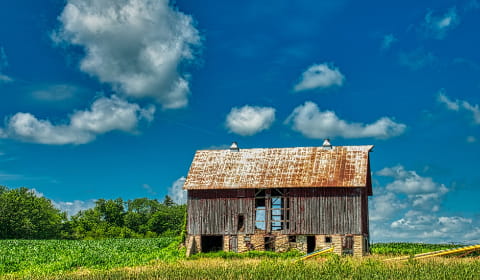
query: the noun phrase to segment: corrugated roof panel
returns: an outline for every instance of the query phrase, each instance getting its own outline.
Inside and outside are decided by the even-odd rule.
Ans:
[[[329,150],[318,147],[274,148],[252,149],[241,149],[237,151],[227,150],[200,150],[196,152],[185,183],[184,188],[189,190],[202,189],[266,188],[311,187],[365,187],[367,183],[369,152],[374,146],[336,146]]]

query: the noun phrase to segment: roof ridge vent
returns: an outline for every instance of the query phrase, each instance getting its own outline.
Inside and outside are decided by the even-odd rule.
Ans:
[[[233,141],[230,147],[231,152],[232,151],[237,151],[238,153],[239,149],[237,142],[234,141],[234,143]]]
[[[329,150],[333,149],[333,147],[330,141],[331,140],[327,138],[325,139],[324,140],[324,141],[322,145],[322,148],[325,150]]]

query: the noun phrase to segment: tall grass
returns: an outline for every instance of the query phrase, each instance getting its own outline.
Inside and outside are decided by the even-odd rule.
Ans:
[[[115,239],[84,241],[52,240],[0,240],[0,279],[152,279],[310,279],[474,279],[480,279],[480,259],[476,258],[459,259],[455,258],[437,258],[433,260],[417,261],[413,260],[403,263],[383,262],[380,254],[364,258],[340,257],[334,254],[300,262],[293,262],[299,258],[299,252],[278,253],[253,251],[243,254],[220,252],[195,255],[189,259],[185,259],[185,249],[180,248],[180,238],[159,238],[157,239]],[[409,248],[436,250],[444,247],[404,244],[393,244],[375,245],[374,248],[390,248],[384,250],[388,255]],[[422,251],[408,251],[414,254]]]
[[[294,250],[282,253],[268,251],[250,251],[243,253],[226,252],[222,251],[205,253],[200,253],[193,255],[188,258],[190,260],[196,260],[206,258],[211,258],[234,259],[245,259],[258,258],[281,259],[287,259],[298,258],[304,255],[304,254],[297,250]]]
[[[441,250],[461,247],[466,245],[446,244],[435,244],[413,243],[377,243],[371,245],[370,249],[372,254],[391,255],[412,255],[429,252]]]
[[[180,279],[258,279],[262,280],[281,279],[291,280],[314,279],[401,279],[409,280],[418,279],[436,280],[445,279],[480,279],[480,261],[471,259],[438,259],[420,262],[412,261],[405,263],[385,263],[375,258],[360,259],[347,257],[343,258],[332,255],[315,261],[298,262],[294,263],[290,260],[278,259],[214,259],[185,260],[168,263],[161,262],[154,265],[130,268],[126,268],[103,271],[84,271],[53,275],[46,278],[34,277],[28,279],[75,279],[79,280],[88,279],[167,279],[171,280]],[[10,277],[6,280],[17,278]]]

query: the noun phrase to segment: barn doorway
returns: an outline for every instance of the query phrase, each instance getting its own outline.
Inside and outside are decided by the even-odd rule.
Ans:
[[[349,235],[343,237],[342,248],[343,254],[348,255],[353,255],[353,245],[354,241],[353,240],[353,236]]]
[[[236,253],[238,252],[238,239],[236,235],[235,236],[231,235],[233,236],[230,236],[229,246],[229,250]]]
[[[265,251],[275,251],[275,237],[273,236],[269,236],[271,237],[265,237],[264,239],[265,245]]]
[[[214,235],[216,236],[201,236],[201,246],[202,252],[211,252],[222,251],[223,247],[223,236],[219,235]]]
[[[307,253],[310,253],[315,251],[316,244],[315,240],[315,236],[307,236]]]

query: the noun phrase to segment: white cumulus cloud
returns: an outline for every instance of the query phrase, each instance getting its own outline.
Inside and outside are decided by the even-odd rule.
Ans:
[[[431,37],[437,39],[444,39],[448,31],[454,29],[459,23],[460,19],[457,13],[456,8],[450,8],[445,14],[441,15],[434,15],[433,11],[429,11],[425,16],[424,21],[422,25],[423,30],[426,36]]]
[[[66,212],[68,216],[71,216],[76,214],[80,211],[92,208],[95,206],[95,201],[97,200],[92,199],[91,200],[81,201],[83,200],[65,201],[59,201],[49,200],[51,201],[53,206],[63,212]],[[29,191],[37,197],[41,198],[45,197],[43,193],[34,188],[29,189]]]
[[[406,170],[402,165],[387,167],[375,173],[376,175],[389,178],[394,180],[381,187],[374,187],[374,195],[370,199],[371,239],[377,242],[390,242],[395,241],[439,243],[449,242],[464,243],[473,243],[480,240],[480,224],[473,219],[456,215],[450,216],[442,211],[441,204],[444,197],[450,190],[443,184],[436,182],[430,177],[420,176],[416,171]]]
[[[434,182],[432,178],[428,177],[424,177],[420,176],[414,171],[405,170],[403,166],[399,165],[394,167],[385,168],[377,172],[377,175],[384,176],[392,177],[396,180],[386,186],[387,190],[395,192],[403,193],[408,194],[421,194],[435,192],[444,192],[439,190],[445,189],[445,185],[440,185]]]
[[[226,125],[229,131],[243,136],[250,136],[267,129],[271,126],[275,119],[275,109],[268,107],[263,107],[251,106],[247,105],[240,108],[234,107],[227,116],[226,121]]]
[[[6,127],[0,131],[0,137],[17,139],[22,141],[45,144],[63,145],[64,144],[83,144],[94,140],[96,136],[110,131],[117,130],[128,132],[134,132],[137,127],[140,120],[145,119],[151,122],[155,110],[154,106],[143,109],[137,104],[130,103],[114,95],[110,98],[102,97],[93,102],[90,109],[83,111],[78,111],[71,115],[68,123],[60,124],[53,124],[48,120],[40,120],[30,113],[18,113],[7,119]]]
[[[71,126],[77,130],[89,131],[94,133],[99,134],[114,130],[133,131],[137,126],[139,119],[145,119],[149,121],[153,120],[154,107],[149,107],[146,109],[141,109],[138,104],[129,103],[126,101],[115,96],[110,97],[112,98],[101,98],[95,101],[89,110],[76,112],[70,118]]]
[[[400,135],[406,130],[406,125],[398,123],[387,117],[383,117],[371,124],[355,123],[350,123],[341,119],[332,111],[320,111],[316,103],[308,101],[303,105],[298,106],[286,120],[285,124],[291,124],[293,129],[300,132],[306,137],[318,139],[333,137],[354,138],[371,138],[386,139]]]
[[[404,209],[409,205],[396,197],[396,195],[390,192],[382,194],[375,194],[372,198],[370,202],[370,213],[369,217],[371,221],[377,221],[389,219],[396,215],[400,209]]]
[[[471,113],[475,124],[480,124],[480,109],[478,104],[473,105],[466,101],[462,101],[462,107],[466,110]]]
[[[58,43],[65,43],[80,46],[84,49],[85,55],[80,63],[81,70],[97,78],[101,81],[112,85],[113,89],[120,93],[137,98],[150,97],[155,99],[166,108],[177,108],[186,106],[190,92],[188,79],[189,75],[183,72],[184,64],[195,59],[196,48],[201,45],[201,38],[192,18],[179,11],[170,4],[168,0],[68,0],[59,19],[61,26],[52,35],[53,40]]]
[[[92,199],[91,200],[87,200],[85,201],[81,200],[67,201],[52,201],[54,207],[64,212],[66,212],[68,216],[72,216],[78,213],[78,212],[86,210],[95,207],[95,204],[96,200]]]
[[[457,99],[457,101],[453,101],[448,98],[444,89],[441,89],[438,94],[437,99],[439,103],[444,104],[447,108],[449,110],[455,111],[459,111],[460,107],[460,103]]]
[[[399,166],[385,168],[377,172],[376,174],[382,176],[390,177],[394,178],[394,181],[386,185],[385,189],[393,193],[406,195],[412,207],[423,209],[435,212],[439,210],[439,206],[441,199],[449,190],[445,185],[434,182],[432,178],[428,177],[423,177],[419,175],[414,171],[405,170],[403,166],[399,165]]]
[[[36,189],[37,188],[32,188],[28,190],[37,197],[40,198],[44,197],[44,194]]]
[[[470,243],[474,242],[480,238],[479,229],[473,222],[472,219],[470,219],[458,216],[440,216],[418,211],[408,211],[403,217],[392,222],[388,231],[388,234],[395,238],[397,236],[403,236],[403,238],[409,236],[418,242],[441,243],[448,242],[463,243]]]
[[[182,176],[174,182],[168,191],[168,194],[176,204],[185,204],[187,201],[187,191],[183,189],[183,188],[186,178]]]
[[[445,106],[448,110],[455,111],[465,111],[470,113],[475,124],[480,124],[480,109],[478,104],[473,105],[466,101],[457,99],[455,100],[451,100],[446,94],[445,90],[441,89],[438,94],[437,101]]]
[[[318,89],[323,89],[335,86],[342,86],[345,79],[344,75],[340,72],[338,68],[333,66],[326,63],[321,64],[315,64],[311,66],[305,71],[302,73],[300,81],[294,86],[294,91],[298,92],[299,91]]]

